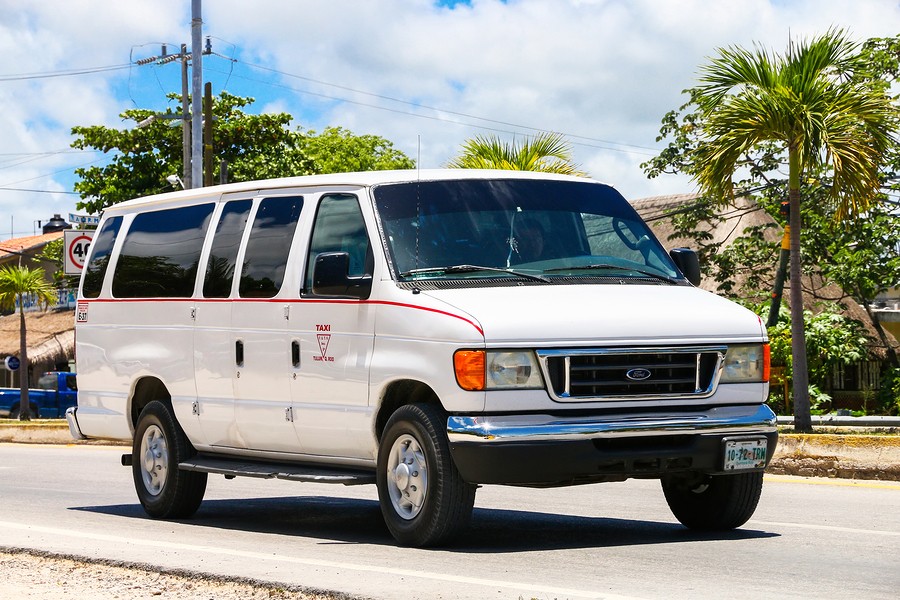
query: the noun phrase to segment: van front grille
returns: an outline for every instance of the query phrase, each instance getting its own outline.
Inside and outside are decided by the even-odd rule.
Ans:
[[[636,348],[541,350],[537,352],[550,393],[558,400],[565,401],[597,399],[601,400],[670,398],[675,397],[693,398],[706,397],[713,393],[718,380],[719,369],[725,353],[726,347]]]

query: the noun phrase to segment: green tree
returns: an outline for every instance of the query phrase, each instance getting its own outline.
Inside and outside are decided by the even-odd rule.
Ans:
[[[315,173],[330,173],[415,168],[415,162],[404,154],[394,148],[391,142],[379,136],[371,135],[358,136],[341,127],[328,127],[318,134],[311,129],[302,138],[301,147],[312,162]]]
[[[214,125],[213,130],[214,178],[219,179],[221,162],[225,161],[231,182],[353,170],[411,168],[415,164],[402,153],[394,149],[389,141],[373,135],[356,136],[341,128],[328,128],[318,135],[312,131],[305,133],[290,127],[294,117],[287,113],[249,114],[245,111],[255,100],[222,92],[213,102]],[[121,130],[98,125],[73,127],[73,148],[96,149],[113,155],[106,165],[75,169],[79,179],[73,187],[82,196],[77,208],[96,214],[107,206],[133,198],[173,190],[166,177],[183,172],[183,154],[181,120],[158,118],[143,127],[135,126],[155,113],[146,109],[132,109],[122,113],[121,119],[134,124]],[[170,108],[164,114],[173,116],[176,112]],[[181,97],[171,93],[173,101]]]
[[[28,371],[29,363],[27,355],[27,336],[24,309],[24,301],[26,296],[32,296],[39,305],[48,305],[56,301],[56,292],[53,286],[46,281],[44,271],[21,266],[5,266],[0,269],[0,306],[7,309],[14,308],[18,303],[20,319],[20,348],[19,355],[20,365],[19,369],[20,379],[20,400],[19,419],[25,421],[30,420],[31,414],[28,393]]]
[[[790,262],[795,430],[811,432],[807,355],[802,315],[800,190],[803,173],[828,165],[831,175],[829,202],[837,219],[855,216],[869,207],[880,188],[879,167],[891,144],[890,131],[897,115],[883,87],[851,75],[862,67],[857,45],[836,29],[810,41],[792,42],[784,55],[775,55],[757,46],[753,51],[737,47],[719,49],[718,55],[701,68],[700,85],[692,96],[702,119],[702,139],[695,150],[692,173],[704,194],[715,202],[724,203],[734,199],[734,176],[748,152],[762,144],[773,144],[787,155],[790,213]]]
[[[858,321],[843,316],[839,307],[832,304],[824,304],[821,311],[814,314],[806,309],[803,313],[807,347],[810,353],[810,359],[808,364],[810,385],[821,391],[820,397],[823,401],[831,398],[824,392],[830,392],[830,376],[836,366],[853,364],[868,357],[868,340],[863,325]],[[785,377],[789,379],[793,376],[792,337],[791,317],[783,306],[778,323],[768,329],[772,355],[772,365],[785,367]],[[764,304],[757,307],[758,314],[768,313],[768,307]]]
[[[541,133],[531,138],[526,138],[519,142],[514,141],[510,143],[504,142],[497,136],[478,136],[465,142],[460,155],[449,162],[448,168],[516,170],[547,172],[579,176],[587,176],[572,161],[571,147],[559,133]]]

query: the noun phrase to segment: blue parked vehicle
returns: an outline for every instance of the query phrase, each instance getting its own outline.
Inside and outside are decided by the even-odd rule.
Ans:
[[[38,389],[29,389],[28,398],[32,418],[63,418],[67,408],[75,406],[77,402],[77,389],[76,374],[71,372],[45,372],[38,381]],[[19,388],[0,388],[0,418],[5,417],[15,419],[19,418],[21,407],[21,393]]]

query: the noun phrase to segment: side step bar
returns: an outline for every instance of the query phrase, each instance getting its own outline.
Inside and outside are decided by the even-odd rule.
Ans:
[[[239,476],[272,479],[280,479],[303,482],[328,483],[351,485],[375,484],[377,478],[374,471],[354,469],[337,469],[291,463],[281,463],[262,461],[255,461],[233,458],[214,457],[201,454],[179,464],[181,470],[221,474],[229,478]]]

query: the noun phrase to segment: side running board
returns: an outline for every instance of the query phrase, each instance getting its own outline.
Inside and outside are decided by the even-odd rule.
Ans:
[[[303,482],[328,483],[351,485],[375,484],[376,480],[375,472],[366,470],[329,468],[317,466],[261,461],[253,461],[229,457],[225,458],[205,455],[201,454],[179,464],[181,470],[202,472],[225,475],[227,479],[238,476],[271,479],[280,479]]]

